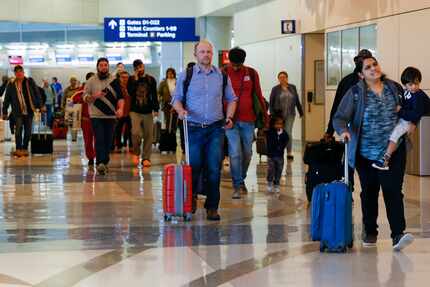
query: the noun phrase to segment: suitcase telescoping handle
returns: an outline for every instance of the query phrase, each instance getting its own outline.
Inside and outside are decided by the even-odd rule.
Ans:
[[[185,156],[186,164],[189,165],[190,165],[189,150],[189,138],[188,131],[187,116],[185,116],[183,120],[184,137],[185,147]]]
[[[348,152],[348,139],[345,138],[344,141],[344,145],[345,149],[344,154],[344,176],[345,176],[344,180],[346,185],[349,185],[349,169]]]

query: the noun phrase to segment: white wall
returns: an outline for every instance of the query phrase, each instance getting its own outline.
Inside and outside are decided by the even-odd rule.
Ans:
[[[112,0],[99,0],[99,19],[101,23],[104,17],[193,17],[197,15],[198,8],[198,0],[164,0],[160,1],[148,0],[128,0],[124,1]]]
[[[278,84],[277,77],[278,72],[285,69],[289,74],[289,82],[297,86],[299,95],[301,95],[302,67],[301,60],[302,53],[301,49],[301,36],[297,35],[288,37],[241,46],[246,50],[247,55],[245,64],[255,68],[259,72],[261,84],[263,90],[263,94],[268,101],[272,87]],[[297,115],[293,130],[293,139],[301,139],[302,135],[301,120]]]
[[[0,0],[0,20],[24,22],[36,22],[59,23],[70,23],[93,24],[98,22],[98,8],[99,0]]]

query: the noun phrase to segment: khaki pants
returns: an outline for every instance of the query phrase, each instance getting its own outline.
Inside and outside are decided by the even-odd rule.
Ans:
[[[150,160],[152,150],[153,132],[153,117],[152,113],[150,114],[141,114],[133,112],[130,112],[131,124],[132,128],[131,129],[132,138],[133,150],[136,155],[140,155],[141,151],[141,143],[143,138],[143,153],[142,160]]]

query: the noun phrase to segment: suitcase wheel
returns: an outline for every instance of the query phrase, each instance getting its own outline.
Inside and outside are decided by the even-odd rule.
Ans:
[[[168,214],[164,215],[164,221],[169,222],[172,220],[172,216],[170,215],[166,215]]]
[[[183,216],[185,222],[190,222],[192,219],[192,214],[190,213],[188,213]]]

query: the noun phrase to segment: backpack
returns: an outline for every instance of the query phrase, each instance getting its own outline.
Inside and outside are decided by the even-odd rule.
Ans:
[[[186,103],[186,98],[189,87],[190,84],[192,79],[193,73],[193,67],[189,67],[191,68],[187,68],[186,73],[186,77],[183,83],[183,105],[185,109]],[[222,70],[223,82],[223,87],[222,91],[223,95],[223,100],[225,97],[225,90],[228,82],[228,78],[227,74],[223,71]]]

